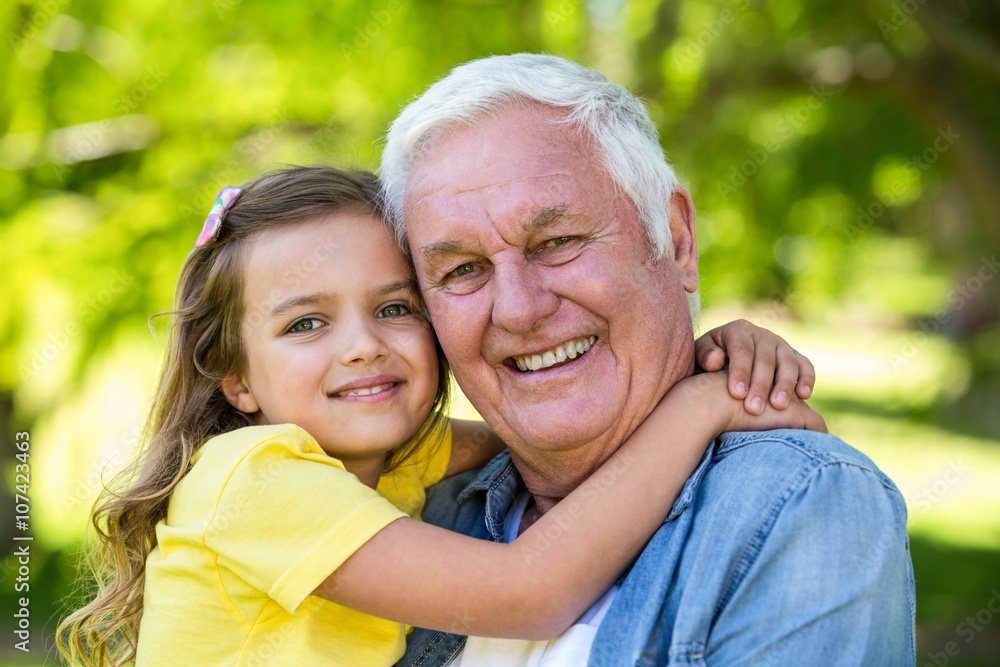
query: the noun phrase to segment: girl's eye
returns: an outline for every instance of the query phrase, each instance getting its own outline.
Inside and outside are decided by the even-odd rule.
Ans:
[[[412,311],[406,306],[402,304],[391,304],[386,306],[380,310],[377,316],[381,318],[395,318],[410,314]]]
[[[295,321],[288,329],[289,333],[305,333],[313,331],[321,327],[322,323],[318,318],[312,317],[307,317]]]

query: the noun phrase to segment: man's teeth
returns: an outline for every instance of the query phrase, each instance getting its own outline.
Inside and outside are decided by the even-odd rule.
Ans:
[[[365,396],[380,393],[390,388],[393,384],[389,383],[371,387],[354,389],[338,393],[338,396]]]
[[[535,371],[553,366],[575,358],[589,350],[596,341],[596,337],[592,336],[585,338],[568,342],[544,353],[514,358],[517,366],[521,371]]]

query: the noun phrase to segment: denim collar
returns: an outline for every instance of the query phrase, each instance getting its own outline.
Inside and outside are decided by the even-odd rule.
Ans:
[[[521,489],[525,488],[523,481],[512,461],[509,452],[505,450],[498,455],[483,467],[470,484],[463,489],[457,499],[459,504],[464,503],[478,492],[486,493],[485,512],[485,520],[488,531],[495,542],[504,542],[504,524],[508,511]]]

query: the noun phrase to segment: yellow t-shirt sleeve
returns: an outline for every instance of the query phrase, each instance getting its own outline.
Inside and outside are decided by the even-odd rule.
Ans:
[[[216,509],[204,533],[204,545],[218,554],[219,563],[293,613],[307,596],[361,546],[388,524],[406,515],[374,490],[364,485],[337,460],[327,455],[304,430],[288,426],[265,438],[248,450],[233,468],[221,491]]]
[[[445,420],[441,426],[433,430],[420,445],[416,452],[403,461],[392,471],[383,475],[378,484],[378,491],[400,509],[412,517],[419,519],[426,499],[425,489],[443,479],[450,461],[452,450],[452,433],[449,422]]]

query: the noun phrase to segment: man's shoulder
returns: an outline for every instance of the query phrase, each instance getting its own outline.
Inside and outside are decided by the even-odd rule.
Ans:
[[[760,432],[729,432],[721,435],[716,445],[712,462],[713,472],[720,473],[728,477],[744,475],[754,477],[761,475],[796,476],[813,474],[825,468],[837,467],[855,470],[895,491],[894,484],[869,457],[836,436],[818,432],[794,429],[780,429]]]
[[[878,649],[891,658],[866,661],[875,664],[904,664],[897,657],[912,649],[912,573],[907,552],[905,503],[891,481],[868,457],[835,436],[799,430],[723,433],[709,452],[707,464],[691,479],[691,500],[650,542],[625,581],[618,606],[614,608],[594,650],[607,657],[601,664],[616,664],[611,657],[624,638],[640,651],[651,652],[650,643],[661,636],[633,630],[653,621],[642,610],[653,608],[665,639],[655,660],[666,662],[668,655],[730,664],[769,659],[819,665],[819,653],[835,651],[830,641],[847,648],[855,665],[869,638],[863,630],[877,617],[884,634]],[[662,591],[663,602],[649,606],[650,591]]]
[[[791,429],[758,432],[733,432],[720,435],[698,490],[700,508],[726,507],[728,512],[743,516],[781,514],[791,507],[808,514],[821,512],[825,515],[839,506],[843,509],[847,498],[889,498],[889,506],[896,508],[892,514],[905,515],[903,499],[892,480],[867,456],[834,435]]]

